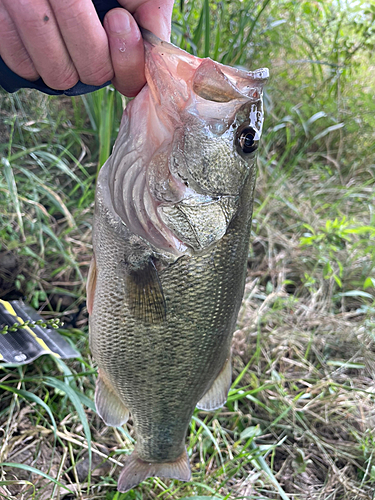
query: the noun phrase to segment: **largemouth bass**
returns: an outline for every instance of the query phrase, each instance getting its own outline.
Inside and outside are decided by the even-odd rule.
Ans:
[[[112,155],[100,171],[97,185],[93,240],[94,253],[88,280],[88,307],[90,315],[90,346],[99,369],[95,398],[98,413],[107,425],[119,426],[125,423],[131,413],[137,437],[136,449],[126,460],[118,482],[119,491],[126,492],[148,477],[157,476],[189,480],[191,475],[185,444],[186,432],[195,407],[206,410],[215,410],[225,403],[231,383],[230,346],[244,288],[250,231],[255,177],[255,157],[263,124],[262,89],[268,75],[267,69],[246,72],[193,56],[145,31],[144,35],[147,85],[126,108]]]

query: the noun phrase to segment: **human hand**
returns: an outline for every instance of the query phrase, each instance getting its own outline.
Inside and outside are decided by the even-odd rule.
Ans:
[[[150,30],[162,39],[169,40],[173,0],[117,0],[123,8],[113,9],[105,15],[103,27],[91,0],[0,0],[0,55],[9,68],[18,75],[28,80],[35,80],[41,77],[48,87],[58,90],[65,90],[74,86],[79,80],[86,84],[100,86],[110,79],[118,91],[129,97],[135,96],[145,83],[143,41],[137,24]]]

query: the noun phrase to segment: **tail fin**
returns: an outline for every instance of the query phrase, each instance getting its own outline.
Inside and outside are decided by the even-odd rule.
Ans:
[[[181,480],[182,481],[189,481],[191,478],[191,473],[188,456],[185,450],[181,456],[174,462],[163,462],[159,463],[153,462],[145,462],[138,457],[136,450],[127,458],[118,481],[118,490],[124,493],[130,490],[149,477],[164,477]]]

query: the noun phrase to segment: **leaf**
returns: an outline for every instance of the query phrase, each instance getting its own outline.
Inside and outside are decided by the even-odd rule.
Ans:
[[[339,287],[342,288],[342,282],[340,278],[335,274],[333,274],[333,277]]]
[[[307,121],[307,122],[309,125],[313,123],[319,119],[323,117],[325,117],[328,115],[325,112],[321,111],[319,111],[310,117]]]
[[[279,124],[274,127],[273,127],[272,131],[275,132],[281,129],[286,127],[286,124],[285,123],[281,123]]]
[[[103,97],[101,104],[100,116],[99,137],[99,156],[97,174],[98,174],[100,169],[109,157],[111,150],[111,125],[113,121],[114,109],[114,102],[115,92],[110,89],[106,88],[102,89]]]
[[[367,277],[363,285],[364,290],[365,289],[371,287],[375,287],[375,279],[370,277]]]
[[[375,227],[371,226],[360,226],[360,227],[344,229],[344,233],[349,234],[362,234],[373,233],[371,236],[374,234],[375,234]]]
[[[261,468],[267,475],[268,476],[272,483],[276,488],[282,500],[290,500],[290,498],[284,491],[275,477],[272,471],[266,462],[262,455],[259,455],[254,458],[258,463]],[[250,444],[250,446],[255,453],[258,449],[259,449],[253,440]]]
[[[75,223],[74,219],[72,215],[64,203],[62,199],[59,195],[59,194],[54,191],[46,185],[41,183],[40,185],[46,192],[48,196],[57,208],[63,213],[66,218],[69,227],[73,228],[75,227]]]
[[[339,293],[339,294],[336,295],[340,297],[346,296],[349,297],[363,297],[367,298],[374,299],[373,295],[370,294],[370,293],[359,290],[351,290],[351,291]]]
[[[198,47],[202,35],[203,29],[204,9],[204,5],[201,11],[199,21],[194,33],[192,42],[193,40],[194,45]]]
[[[240,439],[243,440],[256,437],[257,436],[258,436],[262,433],[260,428],[259,425],[257,426],[251,426],[242,431],[240,435]]]
[[[326,364],[330,366],[335,366],[344,367],[350,369],[364,369],[365,367],[365,365],[360,363],[351,363],[346,361],[334,360],[328,360]]]
[[[274,21],[269,24],[264,32],[269,31],[271,29],[286,23],[287,21],[283,19],[278,20]]]
[[[75,223],[73,217],[70,213],[66,206],[63,202],[61,197],[52,189],[42,182],[40,178],[27,169],[22,167],[18,167],[21,172],[31,180],[36,182],[56,207],[67,219],[68,223],[70,227],[75,227]]]
[[[324,130],[318,134],[313,138],[313,141],[315,141],[324,137],[329,134],[329,133],[339,129],[345,126],[345,125],[342,121],[341,123],[328,127]]]
[[[79,178],[69,167],[62,159],[55,155],[45,151],[35,151],[34,154],[44,160],[49,162],[49,168],[55,166],[59,169],[65,174],[70,177],[78,184],[83,188],[84,187],[82,182]]]

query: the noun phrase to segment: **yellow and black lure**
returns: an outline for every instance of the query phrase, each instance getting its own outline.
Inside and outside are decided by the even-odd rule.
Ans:
[[[16,323],[25,326],[14,331],[9,331],[5,334],[0,335],[0,362],[15,365],[20,365],[30,363],[43,354],[49,354],[58,358],[71,358],[80,356],[78,352],[55,330],[51,328],[46,328],[34,323],[42,319],[31,306],[16,300],[9,302],[0,299],[0,329],[7,325],[11,327]],[[24,325],[30,321],[32,325]]]

